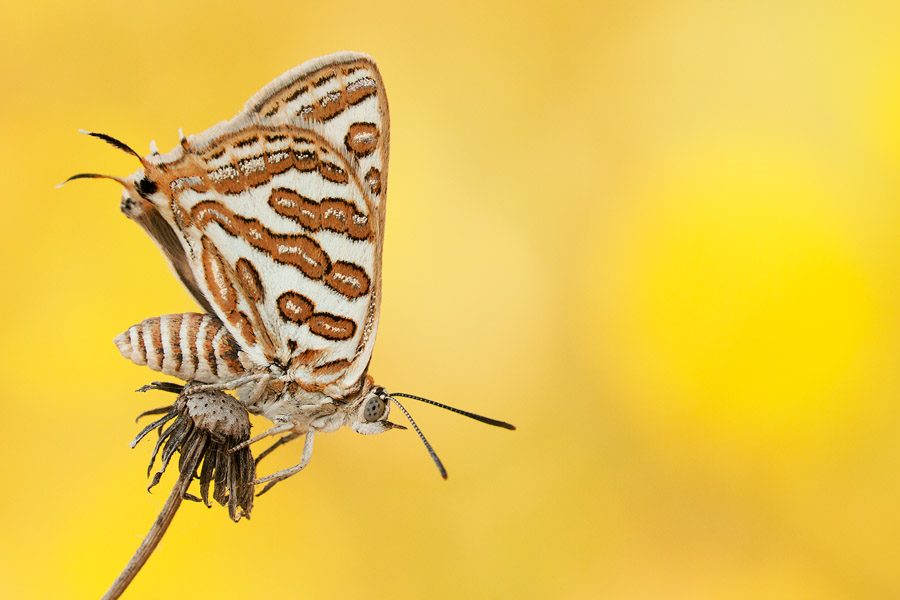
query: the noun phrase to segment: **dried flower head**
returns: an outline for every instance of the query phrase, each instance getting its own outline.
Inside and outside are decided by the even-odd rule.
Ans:
[[[202,501],[209,507],[209,487],[213,484],[213,499],[223,506],[227,503],[230,517],[237,522],[243,515],[249,518],[253,503],[254,492],[255,464],[249,447],[245,446],[236,450],[232,449],[249,439],[250,425],[247,410],[233,397],[221,391],[205,389],[201,386],[184,386],[168,383],[155,383],[140,389],[158,389],[179,393],[178,397],[172,406],[150,412],[155,413],[165,411],[164,416],[144,428],[131,444],[133,448],[150,430],[159,429],[160,435],[153,452],[148,470],[148,477],[161,450],[161,468],[154,474],[148,489],[157,485],[175,452],[180,452],[179,473],[191,473],[199,480]],[[186,499],[199,500],[194,495],[186,494]],[[163,428],[173,418],[174,422]]]
[[[180,454],[178,463],[179,477],[154,524],[131,560],[104,596],[104,600],[111,600],[119,597],[136,575],[158,544],[173,518],[183,499],[202,501],[209,507],[209,489],[213,487],[213,499],[223,506],[227,504],[230,518],[236,522],[242,517],[250,517],[254,495],[255,463],[248,446],[240,446],[249,439],[250,423],[247,411],[235,398],[221,391],[194,384],[186,386],[169,383],[154,383],[139,390],[157,389],[179,394],[173,405],[149,411],[140,415],[159,414],[163,415],[140,432],[132,443],[132,448],[151,431],[159,429],[160,435],[153,452],[148,470],[148,477],[159,453],[162,449],[160,470],[154,474],[148,489],[156,485],[176,452]],[[200,499],[186,492],[193,479],[199,479]]]

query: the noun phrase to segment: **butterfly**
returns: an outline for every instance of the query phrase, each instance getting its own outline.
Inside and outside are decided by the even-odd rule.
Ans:
[[[391,403],[396,404],[413,425],[445,479],[447,471],[397,396],[420,400],[495,426],[514,429],[512,425],[409,394],[389,393],[368,373],[379,320],[390,132],[389,109],[382,78],[373,59],[361,53],[342,52],[308,61],[277,78],[250,99],[237,116],[196,135],[180,136],[180,146],[162,155],[151,141],[151,155],[144,157],[107,134],[85,132],[137,157],[142,167],[126,179],[83,172],[68,179],[106,177],[122,184],[121,210],[154,240],[185,287],[206,312],[163,315],[142,321],[114,339],[123,357],[189,383],[186,390],[233,390],[247,411],[268,418],[274,426],[243,444],[282,434],[276,445],[305,435],[301,460],[295,465],[253,482],[273,484],[301,471],[310,461],[315,433],[329,433],[346,426],[361,434],[376,434],[403,427],[388,420]]]

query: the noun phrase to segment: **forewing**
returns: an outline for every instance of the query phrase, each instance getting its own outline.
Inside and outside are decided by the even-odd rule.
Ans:
[[[312,60],[282,75],[265,87],[246,103],[243,113],[255,116],[263,123],[309,123],[336,149],[344,151],[371,195],[383,226],[389,152],[389,109],[381,76],[372,58],[360,53],[343,52]]]

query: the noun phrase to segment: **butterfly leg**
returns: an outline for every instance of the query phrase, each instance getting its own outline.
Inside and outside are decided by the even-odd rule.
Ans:
[[[289,477],[298,473],[304,469],[310,461],[313,448],[313,443],[315,430],[310,428],[306,435],[303,452],[300,461],[297,465],[258,479],[253,482],[255,484],[265,483],[267,484],[258,495],[260,495],[264,493],[277,483]]]
[[[229,452],[234,452],[272,435],[277,435],[292,430],[295,426],[292,422],[288,422],[273,427],[239,444],[229,449]]]
[[[256,457],[256,462],[257,464],[266,456],[282,445],[283,445],[298,438],[302,434],[294,432],[284,436],[274,443],[268,448]]]
[[[246,384],[263,380],[267,383],[271,376],[267,373],[261,372],[247,375],[228,381],[208,384],[204,383],[193,383],[189,384],[191,393],[199,391],[207,391],[234,390]]]
[[[248,406],[255,406],[264,396],[272,377],[269,373],[263,373],[261,377],[256,382],[247,399],[242,402]]]

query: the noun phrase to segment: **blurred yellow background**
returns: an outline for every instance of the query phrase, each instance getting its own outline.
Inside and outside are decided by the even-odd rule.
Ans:
[[[310,468],[258,500],[251,521],[231,524],[223,509],[185,503],[161,546],[124,597],[319,598],[900,598],[900,77],[900,10],[896,3],[748,2],[463,3],[439,7],[420,2],[82,3],[5,1],[0,19],[2,214],[2,268],[0,370],[3,540],[0,544],[0,598],[97,598],[112,582],[153,521],[174,478],[147,495],[145,473],[150,444],[130,450],[135,414],[171,399],[132,391],[159,376],[122,359],[110,339],[143,318],[198,309],[141,230],[119,213],[119,187],[103,180],[52,186],[77,171],[127,175],[139,167],[134,159],[76,131],[80,127],[112,134],[144,153],[151,138],[165,152],[177,143],[177,126],[192,134],[234,115],[254,92],[282,72],[310,58],[344,49],[369,52],[380,64],[391,104],[392,140],[383,315],[371,373],[391,390],[419,394],[516,423],[518,432],[500,431],[409,400],[409,408],[450,470],[445,483],[411,431],[366,438],[347,431],[319,438]],[[296,444],[260,470],[290,465],[301,453]]]

